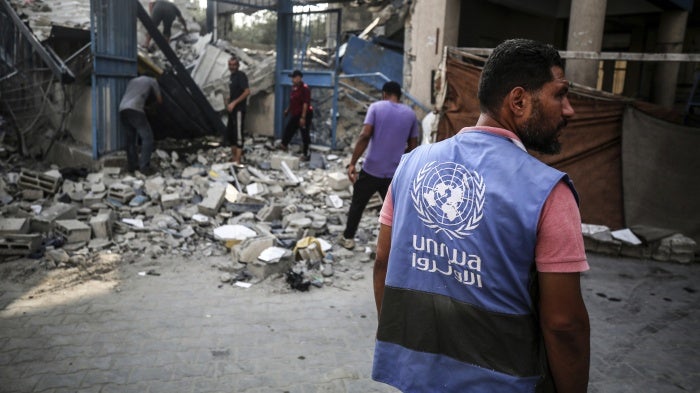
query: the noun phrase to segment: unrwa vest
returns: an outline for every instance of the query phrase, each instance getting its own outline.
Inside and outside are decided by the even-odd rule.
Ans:
[[[507,138],[482,131],[460,132],[444,142],[422,146],[403,158],[392,182],[393,211],[392,242],[375,352],[373,378],[408,392],[536,392],[546,373],[536,312],[531,296],[537,228],[542,207],[556,183],[563,179],[574,189],[566,175],[538,161]]]

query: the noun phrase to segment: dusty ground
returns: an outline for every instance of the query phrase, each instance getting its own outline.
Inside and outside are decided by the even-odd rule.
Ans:
[[[35,298],[74,288],[87,282],[93,281],[107,283],[115,283],[117,278],[116,269],[124,260],[121,256],[114,254],[99,254],[89,259],[85,257],[83,265],[56,267],[52,268],[46,265],[52,264],[44,259],[35,259],[23,258],[4,262],[0,262],[0,296],[3,292],[20,290],[25,293],[25,298]]]

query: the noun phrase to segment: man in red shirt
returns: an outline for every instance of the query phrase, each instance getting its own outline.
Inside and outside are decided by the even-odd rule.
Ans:
[[[292,86],[289,105],[284,112],[284,116],[290,115],[284,131],[279,149],[286,151],[289,143],[296,133],[298,128],[301,132],[302,142],[302,152],[301,161],[308,161],[309,157],[310,134],[309,130],[313,116],[313,109],[311,105],[311,94],[309,86],[303,82],[303,73],[299,70],[294,70],[291,75],[292,81]]]

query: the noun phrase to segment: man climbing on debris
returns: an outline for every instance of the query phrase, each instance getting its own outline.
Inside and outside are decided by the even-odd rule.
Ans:
[[[247,98],[250,94],[250,92],[247,75],[240,69],[240,62],[236,57],[232,56],[228,62],[228,67],[230,72],[229,85],[229,95],[226,100],[227,104],[226,109],[229,113],[225,142],[231,145],[232,155],[232,161],[237,168],[243,168],[244,166],[241,161],[244,143],[244,137],[245,117],[247,106]]]
[[[127,168],[130,173],[138,170],[145,175],[149,176],[155,172],[150,163],[150,158],[154,148],[154,136],[144,110],[147,101],[149,97],[154,96],[158,104],[162,104],[162,95],[157,81],[152,77],[143,75],[136,77],[129,81],[119,107],[120,117],[127,130],[126,137]],[[139,137],[141,140],[141,152],[140,157],[137,151],[137,146]]]
[[[530,40],[509,40],[496,47],[483,67],[478,93],[481,112],[477,124],[442,142],[421,146],[402,158],[381,212],[374,276],[375,299],[379,317],[372,377],[406,392],[555,392],[582,393],[587,391],[590,355],[588,314],[581,293],[579,273],[588,269],[575,190],[567,175],[535,159],[526,149],[554,155],[561,149],[557,138],[575,112],[568,99],[569,82],[565,79],[562,60],[556,48]]]
[[[313,116],[313,109],[311,105],[311,92],[309,86],[303,82],[303,73],[299,70],[294,70],[290,76],[292,79],[292,83],[289,106],[284,111],[284,115],[289,117],[282,138],[281,143],[278,147],[280,150],[287,151],[289,143],[299,129],[300,130],[302,139],[302,150],[301,161],[309,161],[310,129]]]
[[[414,111],[406,105],[400,102],[402,93],[400,85],[396,82],[391,81],[384,84],[382,90],[382,100],[374,103],[370,106],[366,115],[363,128],[356,143],[350,163],[347,167],[347,174],[349,179],[353,184],[353,193],[347,219],[346,227],[339,241],[342,246],[348,249],[354,248],[355,244],[354,238],[364,210],[372,196],[378,191],[384,199],[401,156],[406,152],[410,152],[417,146],[418,122]],[[356,164],[366,149],[367,154],[359,174],[356,171]]]
[[[171,28],[176,17],[182,25],[185,33],[189,33],[186,21],[183,17],[181,12],[176,5],[166,0],[149,1],[149,9],[151,13],[151,18],[155,26],[158,27],[162,21],[163,25],[163,32],[162,32],[168,43],[170,42],[171,32]],[[147,34],[145,48],[149,49],[151,41],[151,36]]]

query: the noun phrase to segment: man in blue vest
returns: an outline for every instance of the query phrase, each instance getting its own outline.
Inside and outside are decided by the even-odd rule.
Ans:
[[[450,139],[435,144],[422,146],[402,157],[380,215],[380,228],[374,272],[374,288],[379,320],[372,376],[375,380],[389,384],[405,392],[587,392],[590,349],[588,315],[580,291],[580,272],[588,269],[581,231],[578,197],[567,175],[536,160],[526,149],[552,154],[559,152],[558,136],[574,113],[568,99],[569,82],[564,78],[563,63],[555,48],[527,39],[508,40],[496,47],[483,68],[478,92],[481,114],[475,127],[466,128]]]

